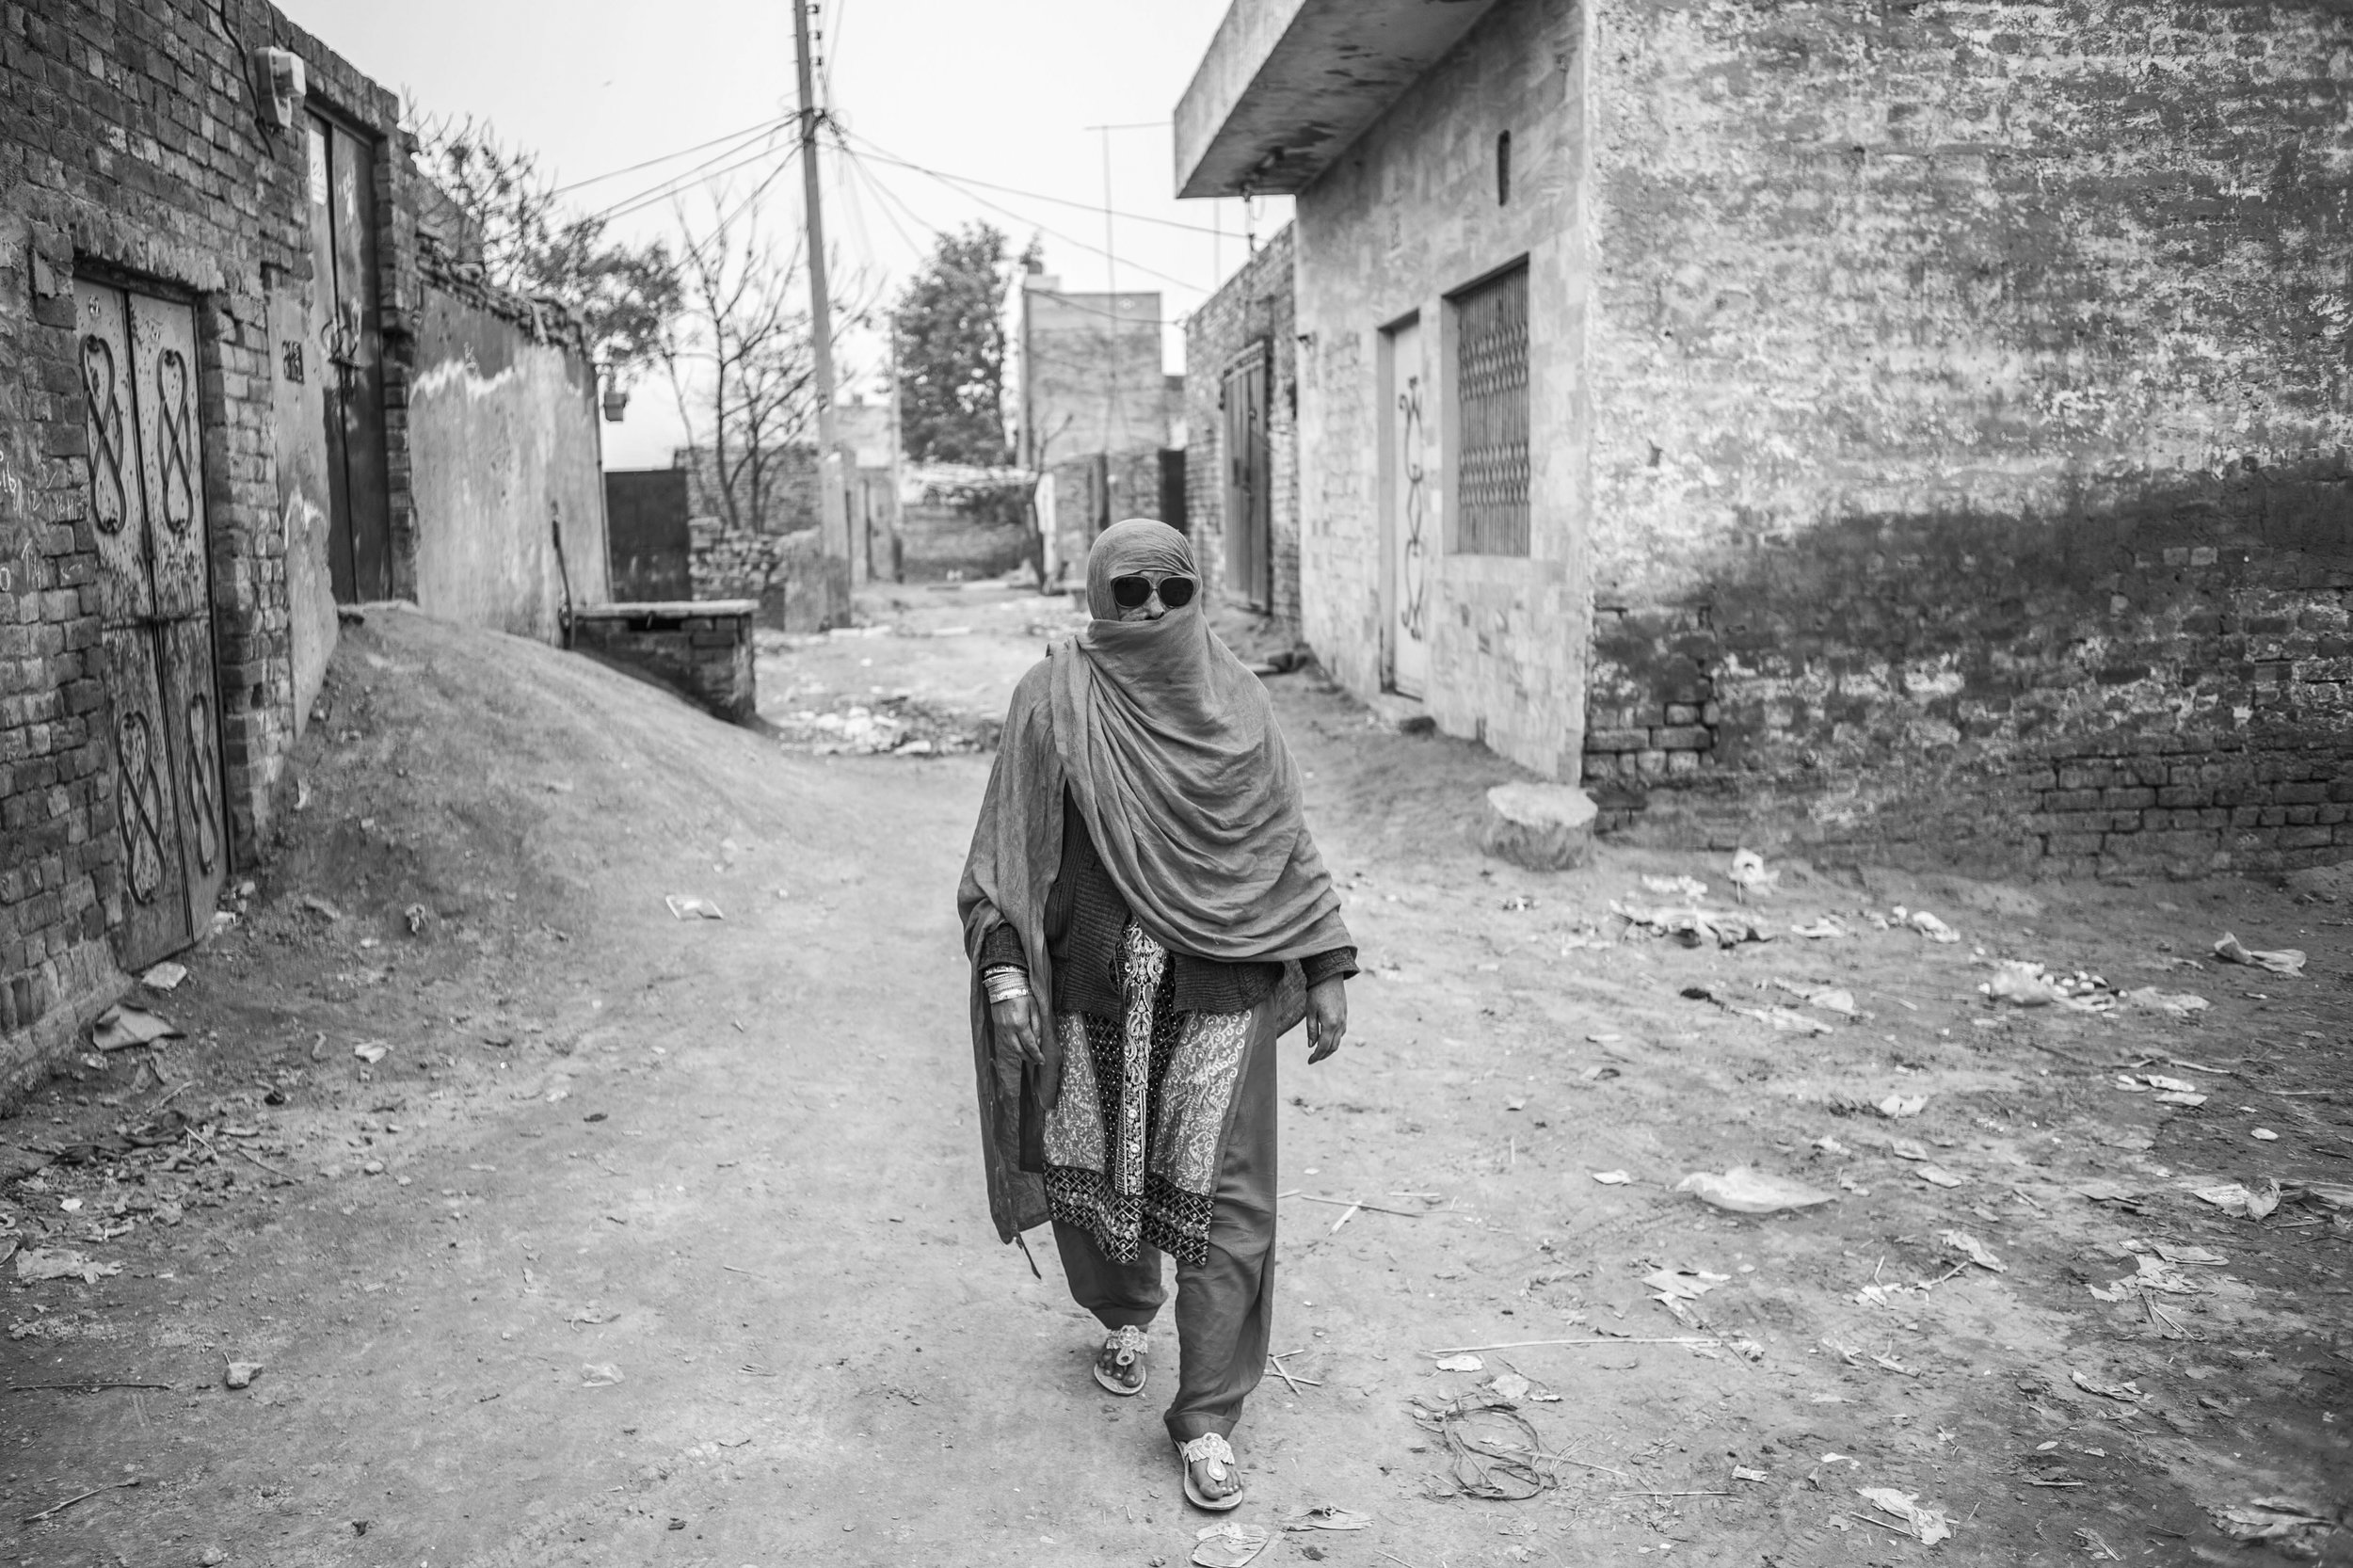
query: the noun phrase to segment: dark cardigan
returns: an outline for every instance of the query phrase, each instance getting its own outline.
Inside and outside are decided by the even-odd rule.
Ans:
[[[1126,1013],[1120,971],[1120,939],[1131,915],[1086,830],[1081,814],[1066,795],[1064,812],[1064,834],[1059,871],[1046,906],[1046,936],[1055,964],[1053,1011],[1119,1017]],[[1282,968],[1278,963],[1227,962],[1172,952],[1175,1012],[1240,1013],[1255,1008],[1280,982]],[[1028,967],[1019,937],[1010,925],[999,924],[984,941],[980,956],[982,969]],[[1309,956],[1301,962],[1306,986],[1358,974],[1355,948],[1346,947]]]

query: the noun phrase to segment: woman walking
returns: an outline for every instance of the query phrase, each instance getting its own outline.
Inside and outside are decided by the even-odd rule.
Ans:
[[[1347,1026],[1344,981],[1357,970],[1337,896],[1302,819],[1299,779],[1262,687],[1207,626],[1187,539],[1157,520],[1129,520],[1104,531],[1088,557],[1089,629],[1050,650],[1016,688],[958,897],[973,981],[972,1022],[989,1202],[1002,1240],[1049,1220],[1072,1295],[1107,1331],[1093,1375],[1112,1395],[1139,1395],[1150,1378],[1150,1326],[1165,1299],[1161,1256],[1176,1259],[1178,1370],[1165,1425],[1183,1460],[1185,1495],[1212,1511],[1237,1506],[1244,1485],[1227,1441],[1270,1350],[1275,1219],[1276,1038],[1305,1017],[1312,1064],[1336,1051]]]

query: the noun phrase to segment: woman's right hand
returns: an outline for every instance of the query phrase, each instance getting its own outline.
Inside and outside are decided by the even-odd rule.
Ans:
[[[1033,993],[990,1002],[990,1014],[998,1038],[1011,1041],[1026,1063],[1033,1066],[1046,1065],[1045,1032],[1042,1017],[1036,1007]]]

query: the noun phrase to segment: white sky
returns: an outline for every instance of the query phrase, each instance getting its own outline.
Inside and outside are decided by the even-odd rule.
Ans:
[[[956,190],[926,175],[868,160],[850,170],[831,152],[823,161],[829,250],[893,296],[935,230],[984,216],[1009,232],[1016,251],[1033,231],[1043,233],[1047,268],[1073,290],[1105,289],[1103,137],[1088,125],[1159,122],[1110,133],[1112,205],[1120,212],[1225,232],[1224,236],[1114,218],[1118,287],[1160,290],[1169,323],[1194,307],[1244,259],[1242,203],[1174,200],[1170,117],[1228,0],[1020,0],[1009,7],[957,0],[824,0],[818,17],[832,110],[852,134],[894,157],[958,176],[1061,198],[1072,206],[989,190]],[[487,115],[506,141],[536,150],[561,184],[724,136],[790,112],[795,104],[790,0],[570,0],[561,8],[532,0],[279,0],[285,11],[365,72],[429,112]],[[625,424],[604,427],[608,467],[664,466],[681,433],[659,375],[639,383]],[[567,194],[585,211],[622,201],[723,151],[717,148]],[[850,345],[843,389],[879,396],[884,364],[878,341]],[[760,205],[767,223],[781,228],[800,222],[797,167],[770,184]],[[618,222],[622,232],[650,235],[670,224],[666,200]],[[781,161],[781,152],[727,176],[739,200]],[[1256,230],[1263,237],[1289,218],[1288,200],[1258,202]],[[1181,332],[1167,330],[1168,368],[1181,368]],[[838,298],[858,280],[836,279]],[[696,192],[688,211],[709,211]]]

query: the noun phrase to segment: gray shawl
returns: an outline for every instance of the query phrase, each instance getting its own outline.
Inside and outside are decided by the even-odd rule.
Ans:
[[[997,924],[1010,924],[1020,937],[1037,996],[1053,994],[1043,913],[1059,867],[1065,789],[1137,922],[1168,950],[1225,961],[1285,962],[1288,976],[1278,1032],[1298,1021],[1298,959],[1352,944],[1336,894],[1301,814],[1299,778],[1263,687],[1207,625],[1199,600],[1155,621],[1118,622],[1109,583],[1132,572],[1196,574],[1185,536],[1156,521],[1130,519],[1104,532],[1088,557],[1089,603],[1097,619],[1075,640],[1054,645],[1016,688],[957,898],[972,973],[971,1021],[989,1203],[1003,1240],[1046,1220],[1042,1184],[1019,1167],[1020,1059],[1010,1048],[998,1051],[977,966],[982,944]],[[1060,1046],[1048,1020],[1048,1069],[1032,1092],[1049,1108],[1060,1091]]]

